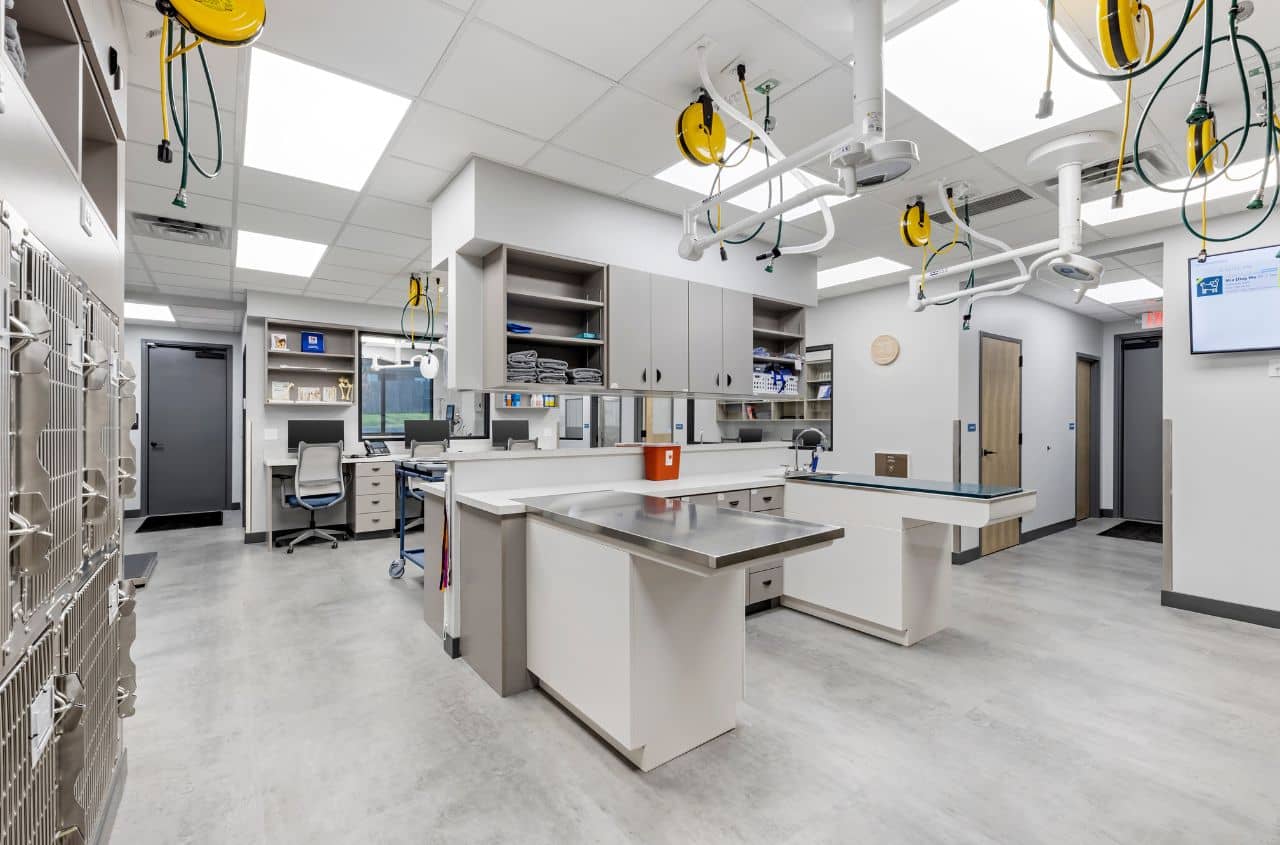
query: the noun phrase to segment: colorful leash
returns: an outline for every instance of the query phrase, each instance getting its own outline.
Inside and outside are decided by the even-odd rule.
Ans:
[[[446,506],[444,513],[444,519],[442,532],[441,553],[441,561],[439,581],[439,590],[443,592],[451,585],[452,576],[449,543],[449,534],[448,511]]]

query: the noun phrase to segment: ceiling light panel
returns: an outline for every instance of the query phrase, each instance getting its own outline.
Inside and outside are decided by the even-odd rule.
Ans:
[[[883,257],[873,257],[818,272],[818,288],[822,289],[881,276],[910,269],[909,265]]]
[[[1124,207],[1113,209],[1109,197],[1087,202],[1082,207],[1082,220],[1092,226],[1100,226],[1141,216],[1177,209],[1182,205],[1188,182],[1186,176],[1160,183],[1165,192],[1150,187],[1124,192]],[[1199,189],[1193,191],[1187,196],[1188,210],[1195,210],[1190,216],[1198,224],[1200,202],[1205,198],[1209,202],[1229,197],[1252,193],[1259,185],[1263,159],[1238,163],[1231,170],[1232,179],[1219,178],[1209,184],[1206,191]]]
[[[246,166],[357,191],[361,190],[382,155],[411,103],[408,99],[330,72],[254,47],[251,58],[244,159]]]
[[[327,249],[327,245],[247,231],[239,231],[237,235],[236,268],[303,277],[311,277]]]
[[[1163,289],[1146,279],[1140,278],[1126,281],[1105,283],[1096,288],[1087,291],[1086,296],[1096,301],[1109,305],[1115,305],[1148,300],[1157,300],[1163,298]]]
[[[164,305],[125,301],[124,306],[125,321],[140,321],[174,323],[175,319],[170,306]]]
[[[761,185],[727,200],[728,203],[757,213],[777,204],[782,198],[795,195],[806,189],[793,172],[784,173],[781,179],[782,197],[779,196],[779,181],[772,180],[773,195],[770,203],[770,185]],[[695,165],[684,158],[655,175],[657,179],[698,193],[704,196],[708,195],[715,178],[715,168]],[[731,155],[730,159],[742,163],[722,169],[719,188],[724,191],[746,178],[765,169],[769,163],[758,145],[745,154],[740,151]],[[820,211],[816,200],[785,213],[783,219],[790,222]],[[842,196],[826,197],[829,207],[836,207],[852,198]],[[835,183],[808,174],[813,185],[830,185]]]
[[[978,151],[985,151],[1120,104],[1120,99],[1107,83],[1091,80],[1066,68],[1053,76],[1054,115],[1041,121],[1035,116],[1044,85],[1046,62],[1046,12],[1040,0],[1004,0],[996,5],[987,0],[959,0],[887,41],[885,52],[885,79],[888,90]],[[1058,37],[1069,56],[1088,68],[1093,64],[1058,25]]]

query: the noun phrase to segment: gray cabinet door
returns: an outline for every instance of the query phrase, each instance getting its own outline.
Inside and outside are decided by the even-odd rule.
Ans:
[[[689,283],[689,390],[699,393],[716,393],[724,391],[723,365],[723,332],[722,291],[719,287],[696,283]]]
[[[656,390],[685,391],[689,386],[689,281],[656,275],[651,275],[651,361],[650,386]]]
[[[651,286],[649,273],[611,265],[609,275],[608,328],[607,337],[609,386],[620,389],[647,389],[652,386],[650,357],[651,335],[650,319],[651,311]]]
[[[722,335],[723,348],[722,352],[723,392],[738,394],[752,394],[753,346],[753,297],[748,293],[725,289],[722,293],[723,308]]]

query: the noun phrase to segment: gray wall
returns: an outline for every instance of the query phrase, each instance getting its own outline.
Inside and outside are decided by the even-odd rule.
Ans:
[[[232,428],[232,501],[238,503],[240,499],[243,460],[242,455],[242,425],[241,402],[242,389],[241,338],[239,333],[203,331],[178,328],[171,326],[128,323],[124,328],[124,357],[133,364],[138,375],[138,414],[143,415],[146,398],[146,386],[142,379],[143,363],[142,340],[174,341],[231,346],[233,381],[231,406]],[[136,495],[126,502],[126,509],[138,509],[141,504],[142,487],[145,483],[145,476],[140,475]],[[142,464],[142,452],[139,431],[130,433],[138,456],[140,471]]]

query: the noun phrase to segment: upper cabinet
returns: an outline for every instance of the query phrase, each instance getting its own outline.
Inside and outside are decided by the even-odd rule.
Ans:
[[[689,333],[690,391],[703,394],[749,394],[751,390],[752,360],[752,296],[744,292],[702,284],[692,283],[689,292]]]
[[[90,72],[105,101],[114,127],[120,137],[126,137],[127,68],[125,62],[129,52],[124,15],[119,0],[69,0],[69,7],[75,19],[84,46]],[[157,13],[157,25],[160,19]]]
[[[687,281],[614,266],[610,268],[609,303],[608,386],[613,389],[685,392],[689,389],[689,306]]]

